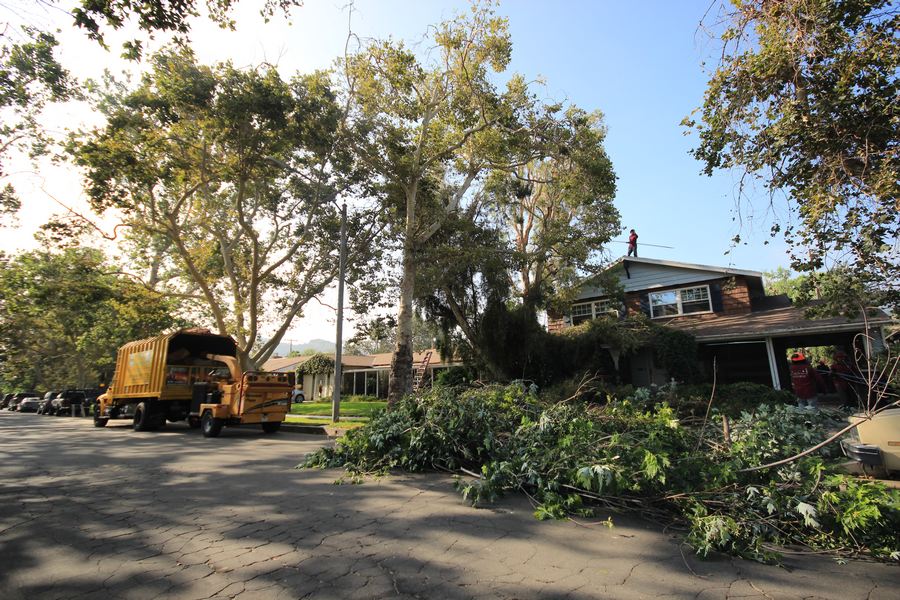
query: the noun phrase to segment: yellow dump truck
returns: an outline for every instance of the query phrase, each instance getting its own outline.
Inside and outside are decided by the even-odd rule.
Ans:
[[[135,431],[147,431],[160,428],[168,421],[187,420],[192,428],[201,428],[204,437],[217,437],[225,425],[260,424],[264,433],[273,433],[278,430],[290,408],[293,383],[289,373],[241,371],[236,355],[236,342],[229,336],[213,334],[204,329],[184,329],[169,334],[129,343],[119,348],[114,377],[106,393],[100,396],[94,418],[95,427],[105,427],[110,419],[131,418]]]

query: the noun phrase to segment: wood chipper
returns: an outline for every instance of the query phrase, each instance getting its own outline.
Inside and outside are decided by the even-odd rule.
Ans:
[[[168,421],[187,420],[192,428],[201,428],[204,437],[216,437],[225,425],[260,424],[265,433],[276,433],[290,409],[293,381],[290,373],[249,371],[241,372],[236,355],[236,342],[229,336],[213,334],[204,329],[184,329],[169,334],[125,344],[118,351],[114,377],[106,393],[99,397],[94,417],[95,426],[104,428],[110,419],[131,418],[135,431],[147,431],[160,428]]]

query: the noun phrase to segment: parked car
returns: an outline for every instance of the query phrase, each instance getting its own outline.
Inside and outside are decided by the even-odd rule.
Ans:
[[[85,401],[85,392],[82,390],[67,390],[59,393],[52,401],[51,406],[51,413],[57,416],[66,416],[71,414],[71,407],[74,405],[84,405]]]
[[[303,403],[305,400],[305,395],[303,390],[296,389],[292,391],[291,398],[291,403]]]
[[[28,392],[19,392],[14,395],[7,407],[8,410],[12,411],[16,411],[21,400],[27,397],[41,397],[37,392],[30,391]]]
[[[20,412],[36,412],[41,404],[42,401],[40,397],[34,396],[22,398],[18,404],[17,410]]]
[[[8,405],[11,400],[14,396],[14,394],[12,393],[6,393],[0,400],[0,409],[7,408]]]
[[[50,414],[51,404],[52,400],[56,398],[60,392],[51,391],[45,394],[37,411],[38,414]]]

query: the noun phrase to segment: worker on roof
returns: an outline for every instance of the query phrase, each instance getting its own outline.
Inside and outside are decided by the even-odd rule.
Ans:
[[[636,257],[638,257],[637,250],[637,244],[638,236],[633,228],[632,230],[631,228],[630,233],[628,240],[628,247],[627,256],[631,256],[632,254]]]

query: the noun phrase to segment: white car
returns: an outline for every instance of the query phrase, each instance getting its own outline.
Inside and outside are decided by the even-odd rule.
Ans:
[[[37,412],[38,409],[42,401],[40,397],[26,397],[21,400],[17,408],[18,412]]]

